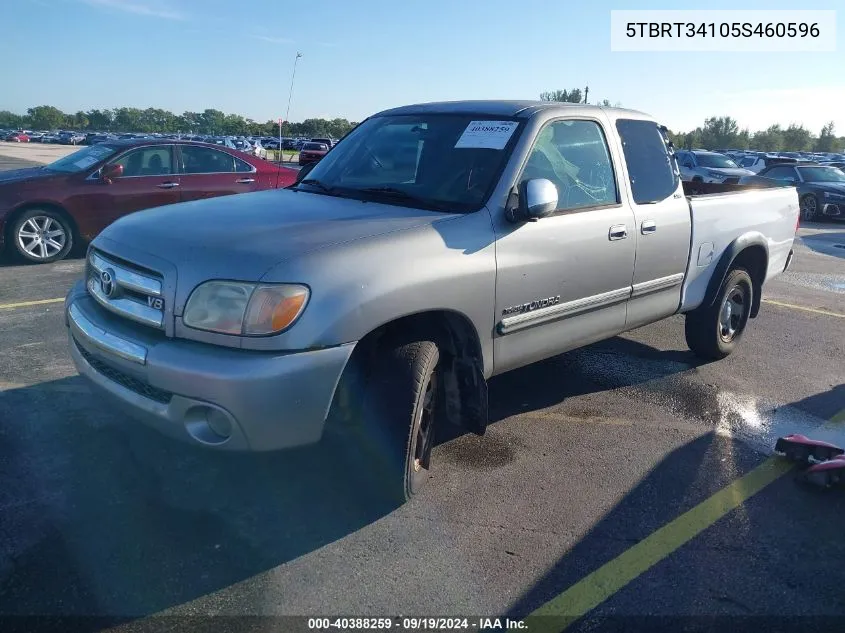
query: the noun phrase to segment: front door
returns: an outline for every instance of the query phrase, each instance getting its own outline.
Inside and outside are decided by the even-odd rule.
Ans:
[[[188,201],[247,192],[260,190],[259,177],[254,167],[248,163],[225,151],[199,145],[182,144],[180,148],[182,171],[180,176],[182,201]]]
[[[174,168],[175,164],[172,145],[141,146],[130,150],[109,163],[123,165],[123,174],[107,184],[97,180],[92,182],[92,186],[97,187],[97,208],[95,232],[99,231],[112,222],[132,212],[179,202],[180,198],[179,187],[180,180]]]
[[[495,374],[549,357],[581,345],[611,336],[623,330],[635,256],[634,215],[620,195],[615,170],[608,149],[603,120],[581,119],[561,119],[548,122],[540,131],[519,180],[546,178],[557,186],[559,203],[555,213],[538,221],[512,224],[500,217],[495,221],[497,268],[496,297]]]
[[[680,308],[682,287],[689,258],[691,234],[691,211],[664,132],[654,121],[620,118],[615,121],[629,184],[627,195],[635,216],[636,260],[632,281],[632,295],[628,307],[626,329],[637,327],[674,314]]]

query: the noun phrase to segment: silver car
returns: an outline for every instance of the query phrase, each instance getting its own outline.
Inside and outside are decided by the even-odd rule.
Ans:
[[[676,157],[680,171],[682,180],[686,182],[695,182],[736,184],[741,177],[754,174],[750,170],[741,168],[732,160],[725,155],[714,152],[694,150],[690,151],[682,150],[676,152]]]

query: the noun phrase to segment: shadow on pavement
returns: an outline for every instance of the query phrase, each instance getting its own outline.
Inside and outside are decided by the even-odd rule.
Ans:
[[[808,248],[816,252],[841,258],[845,258],[845,231],[838,231],[841,226],[830,226],[832,225],[819,226],[811,225],[805,228],[819,228],[838,229],[834,232],[820,233],[801,237],[801,243]]]
[[[800,631],[837,630],[845,620],[845,598],[841,593],[842,563],[845,558],[845,540],[841,539],[842,519],[845,514],[845,494],[840,490],[822,491],[798,482],[793,471],[783,476],[667,556],[580,619],[570,623],[569,631]],[[761,456],[738,445],[737,441],[710,433],[681,446],[667,456],[539,580],[511,606],[508,617],[523,618],[673,520],[760,464]],[[789,405],[825,419],[845,408],[845,384]]]
[[[375,500],[321,450],[302,450],[271,454],[236,455],[204,451],[169,440],[108,412],[78,376],[0,393],[0,508],[0,616],[38,614],[139,617],[171,607],[233,584],[298,557],[360,529],[395,509]],[[27,412],[13,419],[12,411]]]

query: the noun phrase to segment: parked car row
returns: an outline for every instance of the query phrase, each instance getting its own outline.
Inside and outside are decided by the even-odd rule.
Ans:
[[[775,164],[767,167],[758,173],[740,178],[740,184],[767,184],[774,182],[782,184],[793,185],[797,188],[802,220],[811,221],[823,218],[840,220],[845,219],[845,173],[840,168],[807,161],[798,161],[790,164]]]
[[[225,146],[162,138],[148,139],[109,139],[84,148],[45,166],[0,172],[0,248],[9,247],[25,260],[40,263],[52,262],[64,258],[70,251],[74,242],[90,240],[114,220],[138,210],[192,200],[285,187],[294,182],[297,172]]]
[[[845,219],[845,156],[833,153],[811,153],[789,152],[772,153],[730,150],[724,153],[699,149],[674,151],[682,181],[693,183],[745,184],[789,184],[797,186],[802,220],[809,221],[821,219]]]

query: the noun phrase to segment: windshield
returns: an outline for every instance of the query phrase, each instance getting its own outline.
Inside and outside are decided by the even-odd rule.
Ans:
[[[52,171],[71,173],[79,172],[88,168],[108,157],[115,153],[116,149],[109,146],[99,144],[89,146],[62,158],[52,163],[48,164],[45,168]]]
[[[401,203],[403,199],[414,206],[461,211],[476,210],[485,202],[504,165],[517,134],[518,124],[514,121],[490,121],[467,115],[426,114],[375,117],[361,124],[315,166],[300,186],[308,188],[308,180],[317,180],[319,185],[310,185],[314,191],[350,197],[371,196]]]
[[[845,183],[845,173],[834,167],[826,167],[820,166],[818,167],[799,167],[800,174],[804,182],[830,182]]]
[[[696,154],[696,158],[699,166],[710,168],[737,168],[738,166],[734,161],[720,154]]]

